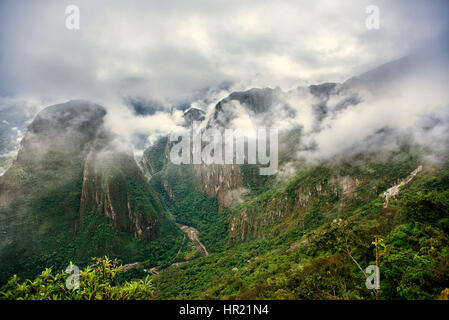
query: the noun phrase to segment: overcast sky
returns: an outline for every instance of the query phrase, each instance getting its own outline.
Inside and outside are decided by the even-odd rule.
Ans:
[[[146,117],[137,117],[124,105],[126,98],[135,97],[161,102],[166,108],[186,101],[201,106],[202,98],[207,97],[209,109],[233,90],[244,90],[254,87],[280,87],[285,91],[295,87],[326,82],[340,82],[385,63],[408,55],[419,49],[429,50],[431,44],[447,42],[449,1],[443,0],[373,0],[253,1],[231,0],[178,1],[48,0],[37,1],[17,0],[0,0],[0,105],[17,105],[34,110],[73,99],[88,99],[108,108],[107,124],[117,133],[131,140],[138,133],[150,134],[150,138],[173,130],[182,119],[180,112],[170,115],[161,113]],[[66,9],[67,5],[77,5],[80,11],[80,30],[66,29]],[[367,10],[368,5],[376,5],[380,11],[380,29],[368,30],[366,26]]]
[[[447,1],[382,1],[372,0],[336,1],[332,0],[296,1],[210,1],[60,1],[41,1],[1,0],[0,9],[0,96],[58,102],[82,97],[104,104],[129,95],[146,97],[172,103],[186,99],[206,88],[213,88],[225,83],[234,83],[240,88],[276,86],[286,89],[300,85],[329,81],[340,81],[381,64],[405,55],[424,41],[441,36],[447,24]],[[71,3],[80,8],[80,30],[68,30],[65,26],[65,7]],[[365,25],[366,7],[372,3],[380,8],[380,30],[368,30]]]

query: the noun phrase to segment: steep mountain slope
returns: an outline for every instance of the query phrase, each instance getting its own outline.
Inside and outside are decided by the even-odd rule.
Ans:
[[[346,118],[341,128],[347,140],[358,133],[350,130],[358,118],[353,115],[361,110],[377,120],[379,99],[388,106],[381,109],[388,114],[393,108],[390,98],[409,93],[397,83],[433,73],[422,66],[412,71],[415,65],[405,58],[341,83],[327,83],[297,88],[287,92],[269,88],[235,92],[217,103],[207,119],[199,109],[191,108],[184,113],[186,128],[194,121],[202,121],[203,127],[221,130],[249,126],[279,127],[279,171],[274,176],[259,175],[259,165],[247,164],[220,165],[190,164],[174,165],[169,158],[171,143],[167,137],[160,137],[144,154],[140,162],[141,172],[121,141],[101,125],[106,110],[96,105],[78,101],[48,108],[39,114],[29,128],[16,161],[0,180],[0,269],[4,275],[19,272],[25,275],[49,265],[65,266],[69,258],[76,263],[85,263],[88,257],[106,254],[124,259],[127,278],[152,274],[158,298],[316,299],[433,299],[444,296],[449,290],[449,147],[447,120],[439,114],[411,128],[419,132],[417,140],[410,130],[400,132],[382,116],[380,123],[354,145],[345,146],[343,141],[334,144],[332,134],[326,138],[341,151],[337,154],[320,154],[320,144],[312,139],[332,126],[332,122],[348,109],[353,117]],[[372,292],[365,287],[366,267],[374,264],[381,268],[381,291]],[[425,106],[442,101],[423,99]],[[431,85],[441,85],[433,78]],[[183,234],[176,224],[190,234]],[[448,80],[438,74],[435,79]]]
[[[274,176],[264,176],[259,174],[260,165],[246,164],[213,165],[197,164],[176,166],[170,163],[169,158],[170,149],[172,145],[166,137],[161,137],[150,147],[144,153],[139,165],[150,179],[151,185],[161,194],[170,210],[174,215],[178,222],[192,226],[200,230],[200,238],[213,251],[221,247],[224,239],[228,237],[228,228],[235,230],[235,222],[229,223],[228,207],[244,202],[265,191],[276,187],[281,181]],[[210,118],[206,119],[201,118],[192,120],[207,122],[206,127],[222,130],[226,128],[235,128],[234,121],[245,115],[257,125],[267,127],[278,126],[277,119],[281,118],[293,123],[299,112],[288,104],[288,94],[278,89],[265,88],[232,93],[226,98],[217,103]],[[301,167],[303,161],[297,160],[296,153],[301,141],[302,128],[298,125],[288,126],[279,132],[279,165],[281,170],[286,166],[294,166]],[[323,110],[330,95],[334,94],[336,84],[325,84],[298,89],[315,98],[316,122],[322,115]],[[357,103],[357,100],[350,100],[344,95],[341,104]],[[187,122],[187,126],[192,123],[190,117]],[[272,117],[275,112],[277,117]]]
[[[382,104],[388,104],[388,98],[407,95],[408,88],[431,84],[440,86],[448,80],[443,71],[449,69],[446,56],[433,55],[431,58],[421,54],[402,58],[386,64],[341,83],[325,83],[296,88],[286,92],[276,88],[253,89],[240,92],[234,92],[216,104],[210,116],[204,120],[206,127],[219,129],[249,127],[279,128],[279,172],[293,171],[304,166],[304,159],[297,154],[316,151],[318,147],[311,137],[323,131],[346,109],[356,110],[362,103],[364,108],[373,103],[372,109],[376,107],[376,103],[383,99]],[[220,210],[241,201],[243,195],[259,192],[272,186],[273,177],[260,176],[257,169],[259,165],[248,165],[193,165],[197,190],[218,200]],[[412,132],[406,132],[401,136],[397,136],[396,129],[387,123],[377,129],[360,142],[365,147],[361,152],[370,153],[370,146],[392,150],[391,145],[397,146],[409,143]],[[170,145],[167,138],[162,137],[144,153],[141,164],[145,171],[150,175],[163,171],[169,160]],[[418,129],[430,131],[439,122],[430,116]],[[357,148],[343,150],[346,146],[342,146],[341,155],[347,152],[349,156],[357,156]],[[165,189],[171,189],[170,181],[164,179]],[[348,130],[353,124],[347,122]],[[407,101],[401,100],[398,102],[407,104]],[[405,83],[409,84],[404,87],[400,87]],[[373,117],[377,115],[371,110]],[[430,103],[424,100],[422,104]]]
[[[10,168],[0,179],[0,267],[2,280],[14,273],[21,275],[31,275],[46,265],[53,265],[63,268],[71,261],[82,264],[88,262],[91,257],[105,254],[122,258],[126,261],[137,260],[157,260],[164,254],[168,255],[182,233],[169,217],[165,208],[147,182],[129,151],[123,149],[117,139],[102,126],[106,111],[103,107],[84,101],[71,101],[66,103],[49,107],[40,112],[29,126],[16,159]]]
[[[154,277],[158,298],[169,299],[375,299],[374,292],[365,288],[365,277],[356,264],[365,267],[376,263],[376,246],[379,251],[379,262],[381,277],[381,297],[385,299],[436,299],[449,287],[449,224],[449,163],[440,164],[436,168],[428,164],[420,166],[424,152],[418,149],[406,149],[396,153],[379,155],[366,155],[349,163],[326,163],[301,170],[291,180],[223,212],[229,219],[228,235],[224,245],[210,255],[167,270]],[[384,206],[383,192],[411,174],[415,177],[402,186],[400,192],[390,200],[388,208]]]
[[[441,167],[414,171],[414,178],[400,188],[400,192],[388,208],[383,207],[383,199],[379,197],[359,207],[348,217],[335,219],[304,233],[294,230],[284,235],[266,239],[254,239],[232,244],[223,251],[202,257],[182,264],[176,263],[154,275],[151,283],[156,285],[155,299],[329,299],[333,300],[350,299],[448,299],[449,286],[449,236],[449,171],[447,162]],[[380,268],[381,279],[380,283],[381,289],[376,294],[365,287],[365,275],[362,267],[377,264]],[[9,297],[27,297],[24,292],[35,294],[33,283],[40,282],[42,276],[35,281],[20,284],[10,280]],[[86,290],[95,290],[84,283]]]
[[[199,237],[211,254],[155,275],[159,298],[318,299],[374,299],[377,295],[365,288],[365,274],[359,269],[377,263],[381,267],[383,280],[381,294],[388,299],[438,298],[449,284],[446,273],[449,269],[447,220],[449,216],[448,179],[448,140],[439,132],[440,143],[437,149],[411,137],[409,133],[401,135],[387,125],[363,139],[364,148],[344,150],[337,156],[308,160],[298,155],[319,148],[303,140],[326,129],[330,121],[347,109],[370,106],[371,102],[408,93],[399,91],[402,81],[414,81],[422,75],[434,72],[424,63],[417,66],[408,59],[402,59],[342,83],[326,83],[283,92],[278,89],[256,89],[234,93],[218,103],[206,122],[206,127],[234,128],[237,122],[250,119],[253,125],[280,126],[283,130],[279,136],[279,174],[268,177],[259,176],[258,165],[172,165],[168,158],[170,144],[165,137],[145,152],[142,162],[149,170],[150,182],[161,195],[178,221],[199,229]],[[305,127],[303,108],[295,108],[292,103],[311,105],[311,115]],[[400,184],[401,191],[389,200],[385,208],[385,192]],[[445,79],[441,73],[432,78],[433,84]],[[417,130],[431,130],[438,120],[425,127]]]

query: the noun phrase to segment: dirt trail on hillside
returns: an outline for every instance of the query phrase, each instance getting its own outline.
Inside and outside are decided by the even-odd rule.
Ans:
[[[395,197],[399,194],[400,190],[400,188],[411,182],[414,177],[420,172],[423,170],[423,166],[421,165],[411,172],[409,176],[398,184],[390,188],[384,192],[381,196],[385,198],[384,207],[384,208],[388,208],[388,205],[391,198]]]
[[[203,256],[208,256],[209,254],[206,248],[203,243],[199,240],[198,235],[198,230],[190,226],[180,224],[176,223],[179,228],[185,232],[190,240],[195,243],[196,247],[202,252]],[[148,270],[143,270],[151,274],[157,274],[171,267],[180,265],[185,262],[177,262],[172,264],[166,268],[160,271],[159,266],[154,267]],[[125,272],[138,266],[142,263],[140,262],[136,262],[125,265],[122,270]],[[183,247],[184,242],[184,238],[182,244],[175,258],[179,255]]]
[[[190,226],[185,225],[177,224],[188,236],[190,240],[197,244],[197,245],[203,253],[204,256],[208,256],[209,254],[205,246],[201,242],[198,237],[198,230]]]

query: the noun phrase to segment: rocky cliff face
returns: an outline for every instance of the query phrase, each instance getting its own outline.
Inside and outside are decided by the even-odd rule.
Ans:
[[[164,165],[169,161],[169,154],[170,148],[169,150],[170,143],[169,145],[168,137],[161,137],[156,141],[154,145],[150,146],[144,153],[139,163],[140,166],[144,172],[145,176],[150,177],[163,169]]]
[[[278,233],[282,233],[292,231],[293,229],[304,230],[313,213],[318,211],[324,216],[334,213],[344,211],[346,202],[350,202],[358,197],[358,188],[360,181],[358,177],[331,175],[326,169],[326,174],[311,181],[303,177],[299,177],[284,188],[278,190],[269,196],[262,195],[251,200],[249,205],[244,205],[234,209],[230,219],[230,238],[237,241],[241,241],[253,238],[265,238],[275,230]]]
[[[248,183],[244,178],[240,165],[207,165],[203,164],[199,165],[191,165],[195,176],[195,188],[211,197],[216,197],[219,203],[219,209],[241,202],[242,196],[250,191]],[[255,114],[259,114],[266,113],[270,107],[277,99],[274,91],[271,89],[253,89],[246,92],[236,92],[231,94],[228,98],[224,99],[217,104],[212,118],[208,119],[204,119],[204,112],[198,109],[192,108],[188,109],[185,113],[186,126],[191,126],[193,121],[199,121],[208,120],[208,126],[220,129],[228,128],[231,121],[239,115],[232,105],[232,101],[238,101],[251,112]],[[140,163],[140,165],[147,176],[153,175],[164,169],[169,161],[170,144],[167,137],[161,137],[154,144],[145,151]],[[178,196],[172,192],[173,188],[167,180],[162,180],[163,188],[170,198],[173,200]]]
[[[80,221],[91,210],[95,210],[103,214],[110,219],[114,227],[121,232],[125,232],[132,233],[136,239],[149,241],[157,237],[159,219],[164,220],[163,212],[164,210],[160,203],[152,204],[150,200],[137,204],[135,198],[136,188],[149,197],[155,196],[150,189],[142,173],[134,163],[134,160],[131,155],[121,152],[114,152],[101,150],[97,150],[93,147],[89,153],[84,164],[82,189],[81,189],[80,212]]]
[[[219,210],[223,208],[242,201],[242,196],[248,192],[243,183],[241,170],[238,165],[207,165],[203,164],[201,165],[194,165],[194,170],[198,184],[197,183],[199,189],[207,194],[211,197],[216,197],[220,205]]]
[[[229,237],[237,242],[254,238],[263,238],[286,233],[296,230],[306,230],[314,227],[315,221],[331,220],[355,211],[360,205],[375,201],[377,206],[382,206],[384,200],[379,195],[379,190],[385,190],[398,181],[404,179],[403,183],[411,180],[422,168],[415,169],[419,163],[419,156],[400,152],[382,155],[383,160],[375,159],[373,155],[369,156],[360,161],[354,160],[350,171],[342,164],[324,163],[319,166],[305,167],[289,180],[288,184],[282,184],[257,196],[242,204],[231,208],[229,231]],[[395,188],[387,189],[387,192]]]

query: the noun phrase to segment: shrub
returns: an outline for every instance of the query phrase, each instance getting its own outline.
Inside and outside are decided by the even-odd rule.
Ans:
[[[66,285],[66,281],[70,274],[63,271],[53,275],[51,267],[44,270],[34,281],[30,280],[25,280],[21,282],[15,274],[0,291],[0,298],[10,300],[137,300],[152,299],[154,288],[148,276],[142,280],[120,283],[118,276],[123,270],[117,259],[113,260],[105,258],[92,258],[94,263],[79,271],[79,288],[69,289]]]

